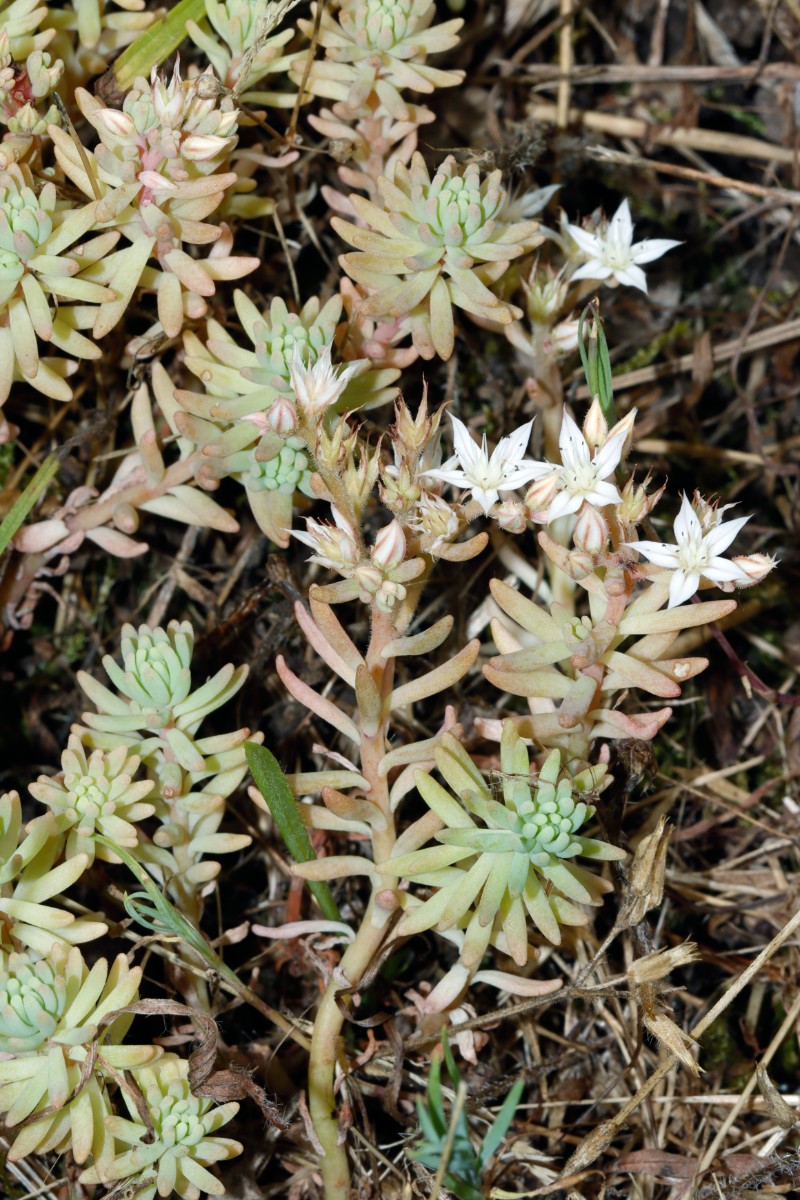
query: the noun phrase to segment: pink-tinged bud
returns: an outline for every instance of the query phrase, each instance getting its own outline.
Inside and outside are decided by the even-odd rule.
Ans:
[[[400,522],[395,520],[379,531],[371,553],[371,558],[374,565],[384,571],[389,571],[397,567],[403,562],[406,552],[406,541]]]
[[[731,560],[748,576],[747,581],[735,580],[736,585],[746,587],[761,582],[772,570],[777,565],[778,560],[772,556],[759,553],[755,553],[747,556],[736,556]]]
[[[266,425],[276,433],[283,437],[288,437],[296,432],[298,424],[297,413],[294,405],[288,397],[279,394],[266,414]]]
[[[610,430],[607,440],[618,439],[623,439],[623,444],[620,456],[620,461],[624,461],[631,449],[633,438],[633,429],[637,413],[637,409],[634,408]]]
[[[551,338],[557,354],[564,355],[571,353],[578,347],[579,321],[564,321],[555,326],[552,331]]]
[[[227,148],[232,148],[230,140],[216,135],[190,135],[183,142],[181,146],[181,154],[186,160],[200,162],[209,160],[220,154]]]
[[[378,592],[384,580],[380,571],[375,567],[365,564],[361,564],[353,571],[353,576],[357,581],[361,590],[361,599],[367,602]]]
[[[127,114],[113,108],[105,108],[97,111],[96,117],[108,132],[118,137],[129,139],[135,139],[138,135],[133,121]]]
[[[566,555],[565,562],[565,570],[569,577],[576,581],[583,579],[594,571],[594,563],[591,554],[580,550],[573,550]]]
[[[555,497],[558,490],[560,479],[560,471],[554,469],[553,473],[535,481],[525,494],[524,505],[529,515],[532,520],[547,521],[547,510]]]
[[[595,396],[585,418],[583,425],[583,435],[592,452],[603,446],[608,436],[608,425],[602,410],[598,396]]]
[[[574,544],[580,550],[591,554],[598,553],[606,547],[609,535],[608,527],[603,517],[592,505],[585,502],[582,507],[578,516],[573,534]]]
[[[142,170],[138,176],[138,181],[145,187],[152,191],[158,190],[167,191],[176,191],[177,187],[175,183],[158,172],[153,170]]]
[[[495,506],[492,515],[502,530],[518,536],[524,532],[528,524],[527,510],[522,502],[515,500],[507,500]]]

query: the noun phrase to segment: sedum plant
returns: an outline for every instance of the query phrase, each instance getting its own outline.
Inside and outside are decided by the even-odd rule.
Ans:
[[[111,967],[102,958],[89,970],[78,947],[67,950],[56,944],[44,960],[26,952],[0,952],[0,1046],[8,1056],[0,1064],[0,1110],[9,1129],[21,1124],[8,1155],[12,1162],[35,1152],[71,1150],[76,1162],[84,1163],[91,1154],[96,1163],[104,1164],[112,1159],[115,1145],[104,1121],[111,1113],[108,1086],[124,1071],[135,1071],[159,1057],[159,1047],[121,1044],[132,1017],[122,1017],[110,1023],[86,1081],[81,1077],[102,1018],[136,1001],[142,970],[129,967],[125,955],[119,955]]]
[[[466,751],[452,735],[444,734],[434,753],[435,765],[451,791],[446,790],[427,771],[414,774],[417,790],[442,827],[432,835],[438,845],[392,856],[382,867],[393,874],[436,891],[422,903],[409,903],[396,931],[399,938],[436,928],[443,932],[468,918],[459,960],[425,1002],[431,1011],[456,999],[477,970],[493,937],[521,968],[529,961],[528,922],[544,937],[557,944],[561,941],[560,925],[584,925],[588,919],[579,905],[597,906],[612,885],[571,860],[580,856],[601,862],[623,859],[624,852],[608,843],[584,836],[579,832],[595,813],[595,806],[582,799],[598,795],[607,779],[605,766],[588,767],[572,777],[562,770],[560,749],[552,750],[540,767],[536,780],[531,779],[528,750],[511,721],[504,722],[499,755],[501,769],[493,789],[476,769]],[[417,840],[413,825],[405,837]]]
[[[295,34],[291,27],[273,32],[276,16],[293,5],[287,4],[270,6],[261,0],[206,0],[205,9],[209,28],[205,29],[194,20],[187,21],[187,33],[197,47],[202,50],[224,87],[233,92],[246,104],[265,104],[271,108],[295,106],[296,94],[287,90],[264,90],[263,83],[269,77],[287,73],[301,53],[282,53]]]
[[[447,156],[432,178],[423,158],[416,151],[408,168],[398,162],[393,180],[383,177],[377,184],[383,205],[352,195],[349,202],[367,229],[334,218],[332,223],[339,234],[358,251],[341,257],[341,266],[357,282],[371,290],[361,309],[367,317],[409,317],[414,345],[424,358],[449,357],[454,345],[453,307],[505,324],[522,315],[521,311],[499,298],[489,286],[503,275],[512,261],[537,243],[537,222],[508,220],[504,215],[506,199],[499,170],[482,179],[477,165],[469,164],[460,171],[453,156]]]
[[[235,1115],[240,1106],[235,1101],[214,1107],[212,1099],[197,1096],[191,1091],[188,1063],[174,1054],[165,1054],[152,1065],[142,1068],[137,1077],[149,1123],[144,1124],[142,1111],[127,1091],[123,1093],[129,1117],[110,1115],[105,1118],[106,1133],[113,1141],[129,1148],[93,1165],[81,1174],[81,1183],[106,1185],[128,1180],[139,1200],[152,1200],[157,1195],[167,1197],[175,1192],[186,1200],[195,1200],[202,1195],[225,1195],[224,1185],[207,1169],[210,1165],[238,1155],[244,1150],[240,1143],[229,1138],[216,1136],[218,1130]]]
[[[119,237],[112,230],[88,241],[84,240],[97,224],[96,203],[75,207],[59,204],[55,184],[47,183],[37,194],[30,169],[14,164],[0,174],[0,405],[7,399],[15,379],[23,379],[45,395],[60,400],[69,400],[73,394],[65,378],[71,368],[69,358],[41,358],[39,344],[40,340],[75,358],[97,359],[100,349],[79,330],[116,294],[106,286],[87,277],[87,269],[106,255]]]
[[[400,93],[406,89],[430,94],[438,87],[456,86],[463,81],[464,72],[429,66],[426,61],[429,55],[443,52],[457,44],[457,33],[464,22],[459,18],[433,25],[436,13],[434,0],[344,0],[335,18],[325,7],[322,11],[318,36],[325,53],[324,58],[313,63],[306,84],[312,94],[336,100],[362,115],[368,115],[371,97],[394,119],[406,120],[409,109]],[[292,64],[292,76],[300,84],[306,71],[304,57]],[[299,27],[310,38],[313,27],[311,22],[300,20]]]
[[[94,336],[101,336],[118,322],[138,287],[156,293],[159,325],[170,338],[179,335],[185,318],[201,318],[219,280],[236,279],[256,268],[257,258],[231,255],[232,239],[227,226],[206,220],[219,208],[227,190],[237,182],[236,172],[224,170],[236,144],[237,112],[230,99],[215,99],[210,71],[192,80],[182,80],[177,65],[169,80],[153,71],[150,82],[139,77],[119,109],[108,107],[84,89],[77,89],[76,100],[100,139],[94,152],[81,154],[67,133],[51,127],[59,168],[87,196],[100,195],[99,215],[105,225],[121,233],[128,244],[96,264],[91,277],[103,284],[113,279],[117,295],[100,309],[94,324]],[[191,256],[184,246],[212,245],[212,249],[203,260]]]

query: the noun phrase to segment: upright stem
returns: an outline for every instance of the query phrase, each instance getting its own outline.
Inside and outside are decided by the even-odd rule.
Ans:
[[[321,1163],[325,1200],[349,1200],[350,1174],[345,1144],[340,1143],[334,1089],[340,1037],[344,1016],[337,1002],[342,976],[352,985],[358,985],[383,943],[393,907],[380,904],[381,893],[390,891],[396,883],[396,876],[382,874],[375,881],[363,922],[341,961],[337,977],[331,979],[319,1007],[312,1037],[309,1067],[309,1109],[315,1133],[323,1150]],[[372,631],[366,662],[383,701],[382,718],[374,734],[361,736],[361,773],[370,783],[369,798],[380,810],[384,821],[383,828],[372,828],[373,855],[377,863],[390,857],[396,838],[387,779],[378,772],[385,751],[387,730],[390,713],[388,702],[393,683],[394,661],[381,658],[382,648],[397,635],[392,618],[374,607]]]

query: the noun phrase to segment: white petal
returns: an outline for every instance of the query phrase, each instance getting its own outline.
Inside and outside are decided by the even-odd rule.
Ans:
[[[719,555],[729,547],[737,535],[751,517],[736,518],[726,522],[722,522],[709,532],[705,539],[705,544],[709,552],[713,556]]]
[[[597,235],[590,233],[578,226],[570,224],[567,228],[569,234],[580,250],[590,257],[599,259],[602,253],[603,245],[601,240]]]
[[[624,269],[615,269],[614,275],[618,282],[626,286],[634,287],[647,293],[648,289],[646,277],[641,268],[631,263]]]
[[[625,429],[619,434],[610,436],[597,452],[593,461],[593,465],[599,479],[604,479],[614,471],[619,463],[626,439],[629,430]]]
[[[632,242],[633,234],[633,225],[628,201],[626,197],[622,202],[609,223],[608,235],[610,240],[617,241],[620,245],[630,247]]]
[[[476,486],[472,488],[472,497],[481,507],[485,515],[488,515],[489,511],[499,499],[499,494],[496,489],[486,490]]]
[[[608,279],[612,274],[612,270],[600,262],[599,259],[593,258],[572,273],[570,277],[571,281],[587,278],[600,281]]]
[[[438,469],[430,469],[424,473],[427,478],[434,478],[461,488],[466,488],[470,486],[470,482],[465,472],[459,469],[447,470],[442,468]]]
[[[634,549],[655,565],[663,568],[674,569],[678,567],[677,547],[666,544],[645,540],[640,542],[625,543],[629,548]]]
[[[473,465],[481,455],[480,448],[471,436],[465,424],[456,417],[451,415],[455,451],[463,466]]]
[[[550,464],[531,461],[529,462],[523,461],[516,469],[505,472],[503,480],[503,490],[513,490],[524,485],[534,479],[542,478],[552,473],[552,468]]]
[[[668,608],[676,607],[683,603],[696,593],[700,580],[699,574],[695,572],[688,573],[678,569],[673,575],[670,584]]]
[[[747,582],[751,582],[745,571],[734,562],[718,557],[713,557],[703,570],[702,575],[713,582],[743,582],[746,578]]]
[[[573,496],[566,490],[560,492],[551,503],[547,511],[547,518],[549,524],[564,515],[577,512],[583,502],[583,497],[579,495]]]
[[[529,444],[533,423],[533,419],[500,441],[491,459],[503,448],[503,455],[500,456],[511,460],[515,462],[523,456]]]
[[[633,245],[631,249],[631,258],[634,263],[639,264],[648,263],[660,257],[671,249],[684,243],[670,239],[655,239],[646,239]]]
[[[621,502],[621,497],[616,486],[610,483],[598,481],[590,492],[584,494],[584,499],[589,503],[601,507],[610,504],[617,504]]]
[[[685,544],[691,541],[702,541],[702,529],[699,521],[685,493],[683,495],[681,509],[674,523],[674,533],[679,544]]]
[[[587,444],[578,426],[571,416],[565,411],[563,417],[559,437],[559,447],[563,464],[566,469],[574,469],[576,465],[587,465],[590,460],[590,452]]]

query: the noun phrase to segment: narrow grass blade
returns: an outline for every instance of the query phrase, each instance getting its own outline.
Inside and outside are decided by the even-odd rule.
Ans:
[[[245,746],[248,765],[258,788],[268,806],[277,827],[292,857],[298,862],[307,862],[316,859],[307,831],[300,814],[298,804],[290,789],[275,757],[267,748],[254,742],[247,742]],[[316,899],[324,916],[332,920],[341,920],[338,908],[327,884],[319,881],[308,881],[308,885]]]
[[[56,472],[58,465],[58,456],[52,452],[38,469],[5,517],[0,525],[0,554],[2,554],[36,502],[46,489]]]
[[[152,68],[159,65],[177,49],[186,37],[186,20],[201,21],[206,15],[205,0],[180,0],[164,19],[156,22],[147,29],[126,48],[115,61],[112,68],[118,86],[122,92],[129,90],[137,76],[149,77]]]

